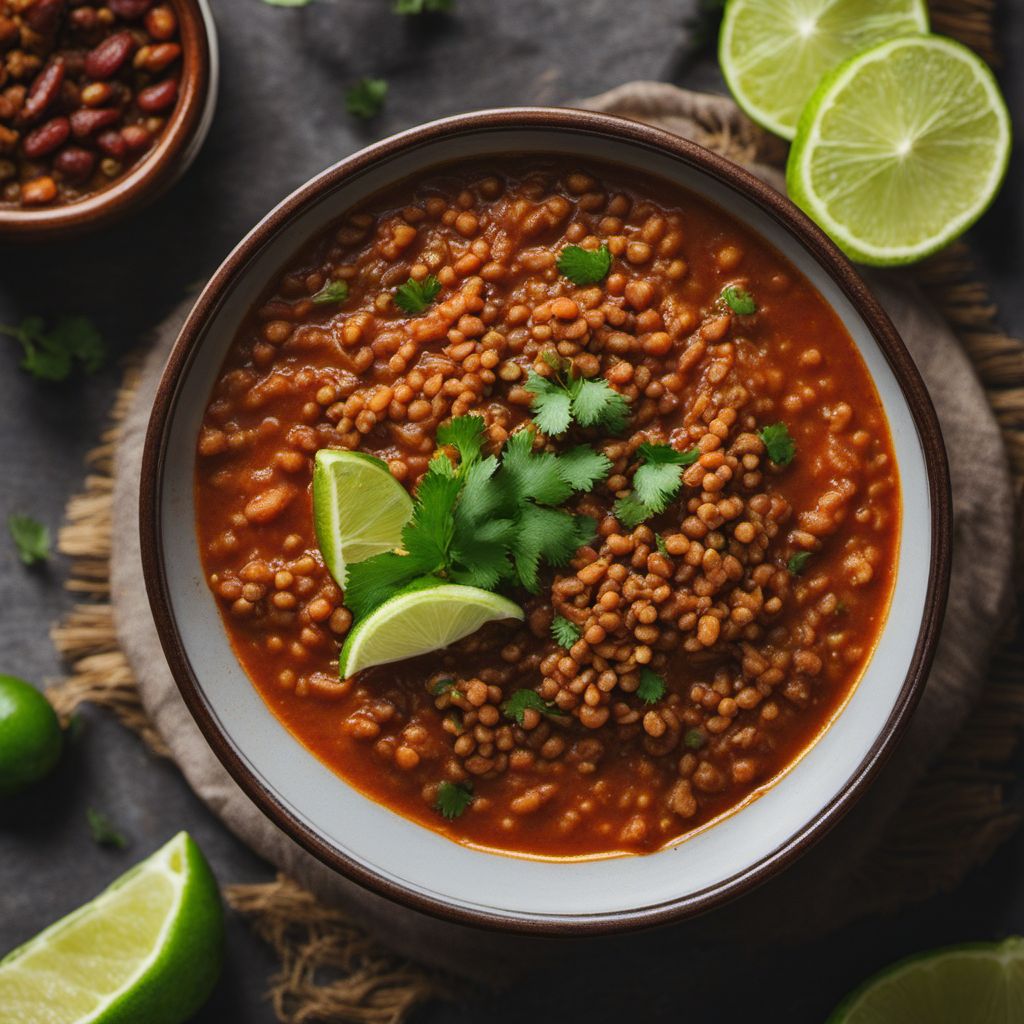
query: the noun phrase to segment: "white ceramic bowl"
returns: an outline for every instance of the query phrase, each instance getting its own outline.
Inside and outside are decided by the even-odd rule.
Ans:
[[[185,699],[219,758],[262,810],[317,857],[379,893],[450,919],[527,932],[570,932],[616,930],[667,920],[706,908],[757,883],[787,863],[838,819],[867,784],[904,727],[920,691],[935,645],[948,583],[950,515],[946,464],[938,424],[921,380],[891,324],[845,259],[815,226],[785,199],[727,161],[672,135],[622,119],[578,111],[525,109],[465,115],[414,129],[364,150],[319,175],[273,210],[241,243],[212,278],[185,324],[163,378],[148,434],[142,482],[141,525],[145,568],[153,610],[169,661]],[[211,386],[246,310],[302,243],[361,199],[401,179],[454,159],[509,153],[565,154],[636,167],[681,185],[718,204],[765,237],[811,281],[839,315],[869,367],[889,420],[901,477],[903,512],[894,595],[876,651],[847,704],[804,756],[762,792],[716,825],[652,855],[577,862],[552,862],[483,852],[453,842],[394,813],[350,787],[306,750],[269,711],[232,651],[202,571],[194,526],[193,485],[195,441]]]

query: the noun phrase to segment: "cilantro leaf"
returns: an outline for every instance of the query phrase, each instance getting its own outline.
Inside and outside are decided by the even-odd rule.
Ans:
[[[380,78],[364,77],[346,91],[344,99],[347,111],[353,116],[362,119],[370,119],[377,115],[383,107],[388,91],[388,84],[386,80]]]
[[[439,571],[445,564],[454,529],[453,509],[462,487],[462,480],[453,473],[450,462],[443,456],[433,458],[417,488],[412,516],[402,529],[402,543],[409,556],[419,559],[422,564],[430,566],[428,572]]]
[[[16,328],[0,324],[0,332],[16,339],[24,351],[20,367],[38,380],[57,382],[67,379],[76,365],[87,374],[95,373],[103,364],[108,353],[101,336],[91,320],[83,316],[71,316],[59,318],[48,333],[42,317],[25,317]]]
[[[538,428],[544,433],[551,436],[557,436],[563,433],[569,428],[572,418],[570,393],[557,382],[530,371],[525,389],[533,394],[532,407],[533,418]]]
[[[516,494],[520,499],[531,499],[543,505],[555,506],[565,501],[571,494],[572,488],[564,479],[559,470],[558,459],[554,454],[546,452],[533,453],[532,449],[534,434],[530,429],[516,431],[507,441],[502,455],[502,470],[508,477]]]
[[[559,365],[553,378],[545,378],[531,371],[525,388],[535,396],[532,402],[533,417],[538,428],[548,435],[556,436],[565,432],[574,419],[581,427],[601,426],[611,433],[619,433],[628,421],[629,403],[625,397],[614,390],[606,380],[599,378],[590,380],[576,376],[570,364],[564,376]]]
[[[117,830],[111,821],[104,813],[92,808],[87,808],[86,813],[87,820],[94,842],[99,845],[122,849],[127,846],[127,841],[123,834]]]
[[[393,13],[400,15],[415,15],[427,12],[451,12],[454,8],[454,0],[394,0]]]
[[[485,422],[480,415],[469,415],[454,418],[438,428],[436,437],[438,445],[452,446],[458,451],[463,467],[479,459],[483,445]]]
[[[543,700],[536,691],[528,689],[519,689],[502,705],[503,713],[519,725],[523,725],[525,710],[531,709],[550,717],[566,717],[566,713],[552,704]]]
[[[312,302],[317,305],[343,303],[349,296],[349,286],[345,280],[333,280],[328,282],[312,296]]]
[[[723,301],[736,313],[740,315],[753,315],[757,310],[757,305],[751,294],[744,288],[734,285],[727,285],[720,294]]]
[[[395,304],[405,312],[411,315],[416,315],[422,313],[433,303],[440,291],[441,285],[436,277],[431,275],[419,281],[410,277],[407,282],[396,289],[394,295]]]
[[[668,555],[668,551],[666,543],[661,534],[655,534],[656,547],[658,552],[663,555]]]
[[[365,617],[386,601],[421,578],[430,576],[437,566],[412,555],[401,555],[396,552],[383,552],[368,559],[348,566],[347,583],[344,593],[345,604],[357,620]]]
[[[30,516],[12,515],[8,519],[8,527],[10,535],[17,549],[20,560],[27,566],[46,561],[50,555],[50,533],[47,527]]]
[[[457,681],[452,678],[442,678],[431,687],[430,691],[433,696],[438,697],[448,692],[457,690]]]
[[[652,516],[651,510],[632,494],[621,498],[617,499],[613,507],[613,513],[623,526],[633,529]]]
[[[557,469],[562,478],[574,491],[587,492],[608,475],[612,467],[612,463],[604,453],[596,450],[587,445],[581,445],[561,454],[557,458]]]
[[[473,801],[473,788],[471,782],[453,783],[446,780],[441,782],[438,788],[434,807],[446,820],[452,820],[461,816]]]
[[[670,445],[645,443],[638,448],[637,453],[645,462],[633,473],[633,494],[618,500],[613,511],[622,524],[630,528],[662,512],[678,493],[682,485],[681,468],[693,464],[700,457],[700,451],[697,447],[681,452]]]
[[[568,245],[561,251],[556,264],[558,271],[575,284],[580,286],[601,283],[607,276],[612,266],[612,256],[607,246],[602,244],[596,251],[587,250],[577,245]]]
[[[560,615],[555,615],[551,625],[551,632],[556,644],[568,650],[580,639],[581,634],[579,628],[566,618]]]
[[[702,730],[695,728],[691,728],[684,733],[683,741],[685,746],[691,750],[698,750],[703,746],[706,740]]]
[[[538,571],[539,563],[542,558],[553,566],[564,565],[572,558],[578,548],[593,536],[596,525],[593,519],[583,516],[573,516],[563,510],[549,509],[527,504],[520,514],[516,547],[512,552],[517,574],[522,585],[533,593],[539,589]]]
[[[758,431],[758,435],[764,443],[770,460],[780,466],[786,466],[792,461],[796,454],[796,445],[785,423],[779,422],[765,427]]]
[[[811,551],[802,551],[794,554],[787,560],[787,568],[790,574],[795,575],[801,575],[812,555]]]
[[[598,378],[589,380],[581,379],[570,386],[572,414],[577,422],[584,427],[599,425],[611,433],[619,433],[625,426],[629,413],[629,403],[625,397],[614,390],[606,380]]]
[[[649,705],[655,703],[664,696],[666,686],[663,678],[648,668],[641,668],[640,681],[636,693],[640,700]]]

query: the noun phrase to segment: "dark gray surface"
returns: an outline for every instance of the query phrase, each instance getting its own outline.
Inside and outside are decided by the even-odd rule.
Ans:
[[[695,87],[721,88],[713,60],[691,54],[684,25],[697,0],[588,0],[573,5],[551,0],[458,0],[458,16],[404,20],[389,14],[389,0],[321,0],[305,10],[274,9],[255,0],[221,0],[217,7],[223,58],[223,87],[213,132],[190,175],[156,206],[127,224],[70,244],[0,249],[0,322],[11,323],[24,314],[86,312],[95,317],[118,354],[131,350],[192,285],[203,280],[249,227],[278,200],[319,169],[371,141],[422,121],[467,109],[523,103],[560,103],[637,78],[661,79]],[[957,890],[884,920],[868,920],[821,940],[759,953],[731,950],[737,983],[723,993],[688,972],[686,948],[666,932],[594,942],[592,955],[566,964],[553,948],[550,967],[509,996],[480,996],[464,1007],[430,1006],[415,1015],[418,1022],[587,1020],[592,1022],[667,1019],[821,1021],[834,1003],[865,976],[898,956],[934,945],[1024,933],[1024,837],[1019,833],[987,866],[974,872]],[[190,792],[173,766],[149,757],[138,740],[101,712],[86,710],[85,727],[52,780],[0,811],[0,953],[71,909],[182,827],[197,837],[223,884],[268,878],[271,871],[229,835]],[[17,371],[16,347],[0,338],[0,520],[12,512],[32,513],[57,528],[65,501],[82,485],[84,454],[97,440],[119,376],[115,369],[56,388],[36,384]],[[0,669],[40,681],[60,674],[46,630],[71,603],[61,586],[67,567],[58,557],[42,572],[21,567],[5,537],[0,537]],[[1004,193],[970,238],[1010,330],[1024,332],[1024,219],[1019,151]],[[230,915],[227,969],[199,1022],[272,1022],[275,1016],[262,997],[273,962],[264,946]],[[345,85],[364,74],[387,76],[392,90],[385,113],[367,126],[354,123],[343,111]],[[105,810],[132,840],[128,850],[113,853],[92,844],[85,820],[88,806]],[[1006,2],[999,35],[1004,54],[1024,53],[1024,8]],[[1018,60],[1002,74],[1018,133],[1024,130],[1024,65]]]

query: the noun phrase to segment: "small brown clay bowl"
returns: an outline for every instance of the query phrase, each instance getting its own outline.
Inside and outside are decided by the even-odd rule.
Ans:
[[[183,51],[179,96],[166,125],[153,147],[124,174],[107,187],[69,203],[23,208],[0,204],[0,241],[45,241],[81,233],[106,225],[135,211],[158,197],[184,173],[196,156],[209,130],[216,99],[218,80],[218,52],[216,30],[207,0],[168,0],[178,16],[180,39]]]

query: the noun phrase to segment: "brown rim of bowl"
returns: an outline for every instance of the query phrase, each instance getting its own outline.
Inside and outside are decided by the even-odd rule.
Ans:
[[[179,95],[169,120],[153,148],[126,173],[109,186],[78,201],[28,209],[0,206],[0,241],[38,241],[75,234],[106,224],[152,201],[175,181],[179,170],[178,160],[187,149],[202,122],[211,75],[211,50],[204,16],[197,0],[169,0],[178,16],[182,53],[182,74]]]
[[[580,110],[551,108],[508,108],[459,115],[414,128],[368,147],[332,166],[295,191],[258,223],[217,270],[192,309],[176,341],[158,387],[145,441],[140,490],[140,526],[143,569],[154,619],[168,663],[187,706],[220,761],[244,791],[271,820],[320,861],[368,889],[408,907],[451,922],[521,934],[579,936],[619,932],[669,923],[715,907],[754,888],[797,858],[834,825],[864,791],[903,732],[920,695],[933,657],[948,594],[951,548],[951,502],[947,460],[937,417],[923,382],[901,338],[856,271],[825,234],[786,198],[731,162],[679,136],[620,117]],[[886,724],[841,793],[790,839],[752,866],[702,891],[652,906],[622,912],[542,918],[469,909],[412,890],[383,877],[330,845],[298,819],[248,767],[209,709],[184,649],[166,589],[159,513],[168,422],[176,406],[179,379],[190,362],[206,324],[247,264],[298,211],[334,188],[387,159],[441,139],[510,128],[554,129],[564,133],[611,137],[660,152],[725,183],[760,208],[815,257],[867,324],[895,375],[916,423],[928,472],[932,532],[931,563],[922,621],[909,671]]]

